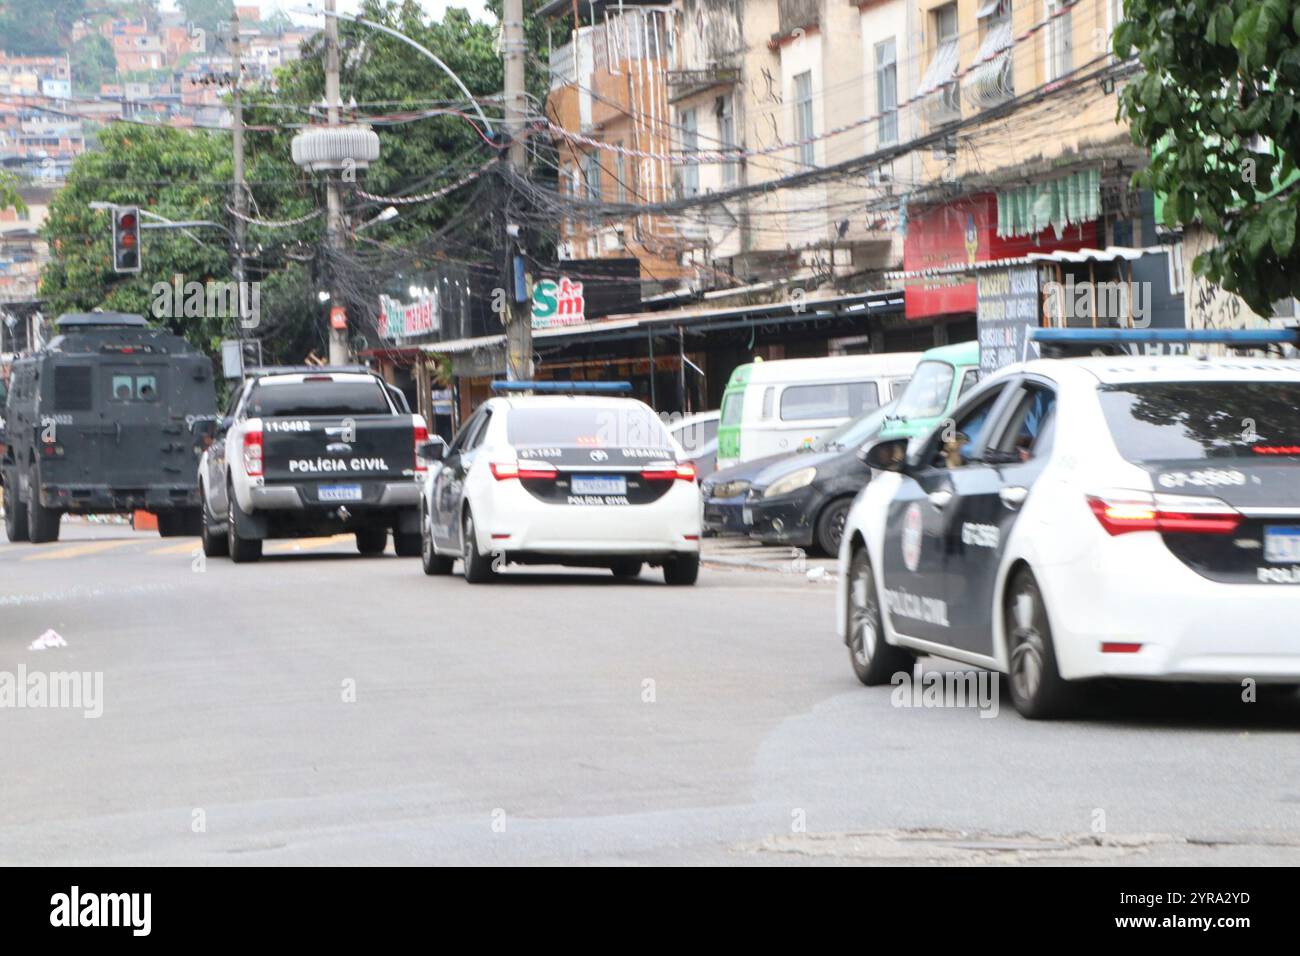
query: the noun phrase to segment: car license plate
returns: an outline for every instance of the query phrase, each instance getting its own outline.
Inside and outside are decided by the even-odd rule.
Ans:
[[[747,506],[742,508],[742,522],[746,525],[753,525],[753,509]]]
[[[318,490],[318,500],[325,502],[352,501],[362,501],[362,490],[360,485],[331,485],[329,486],[321,486]]]
[[[621,476],[573,476],[572,481],[572,490],[574,494],[605,495],[623,495],[627,494],[626,478]]]
[[[1265,560],[1270,563],[1300,563],[1300,526],[1265,526],[1264,551]]]

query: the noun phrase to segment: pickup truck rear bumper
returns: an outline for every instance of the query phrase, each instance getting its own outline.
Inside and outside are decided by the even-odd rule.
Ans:
[[[372,508],[389,508],[418,507],[420,496],[420,485],[413,481],[375,483],[370,487],[363,486],[363,499],[358,501],[333,501],[325,502],[314,500],[314,489],[308,490],[296,485],[264,486],[250,489],[251,499],[255,510],[262,511],[321,509],[334,510],[342,505],[352,512]]]

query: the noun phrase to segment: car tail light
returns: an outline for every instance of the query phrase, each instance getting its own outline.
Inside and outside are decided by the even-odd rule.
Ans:
[[[416,472],[427,472],[427,466],[421,459],[419,455],[420,446],[427,441],[429,436],[428,429],[422,424],[416,424],[413,429],[414,437],[414,459]]]
[[[1160,494],[1137,491],[1108,491],[1086,497],[1090,507],[1105,530],[1112,536],[1133,531],[1157,531],[1163,533],[1229,534],[1234,532],[1242,520],[1241,514],[1218,498]]]
[[[558,471],[555,466],[547,462],[522,460],[515,462],[492,462],[489,467],[494,478],[499,481],[513,479],[554,479],[558,477]]]
[[[695,481],[697,474],[694,464],[690,462],[677,463],[669,462],[656,462],[643,469],[641,476],[643,480],[653,481],[664,480],[668,481],[677,480]]]
[[[250,477],[259,477],[263,475],[263,433],[259,430],[246,432],[243,439],[243,461],[245,473]]]
[[[1141,651],[1142,644],[1129,642],[1102,642],[1101,647],[1101,653],[1137,653]]]

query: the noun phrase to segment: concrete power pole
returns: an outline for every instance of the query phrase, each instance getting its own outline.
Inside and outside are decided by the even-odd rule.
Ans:
[[[505,132],[512,142],[506,158],[513,171],[521,175],[525,174],[526,157],[521,135],[526,114],[525,83],[526,43],[524,29],[522,0],[504,0],[502,27],[502,49],[504,62]],[[503,277],[506,285],[505,306],[507,377],[511,380],[531,380],[533,376],[533,356],[531,314],[527,302],[516,302],[516,239],[503,204],[502,215]]]
[[[232,42],[231,48],[233,71],[232,114],[233,175],[234,241],[234,253],[233,272],[239,287],[238,297],[239,307],[235,333],[238,337],[243,338],[247,303],[244,283],[245,279],[244,257],[246,228],[246,199],[244,183],[244,151],[243,142],[244,130],[241,93],[242,65],[242,54],[239,17],[236,9],[232,16],[231,24]]]
[[[325,16],[326,53],[325,76],[328,126],[335,127],[339,125],[340,92],[339,85],[338,20],[333,16]],[[340,194],[336,170],[327,171],[326,189],[327,195],[327,245],[332,253],[342,253],[344,238]],[[329,359],[331,365],[346,365],[349,358],[348,333],[346,328],[334,328],[331,320],[329,331]],[[342,305],[342,297],[333,265],[330,270],[330,309]],[[325,8],[328,13],[335,13],[335,0],[326,0]]]

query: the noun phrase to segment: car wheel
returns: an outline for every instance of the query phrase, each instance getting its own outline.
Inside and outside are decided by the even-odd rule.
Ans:
[[[1014,706],[1022,716],[1032,719],[1056,717],[1067,713],[1074,701],[1073,687],[1059,675],[1051,632],[1041,592],[1032,573],[1026,568],[1017,573],[1008,589],[1004,603],[1004,623],[1008,653],[1008,685]]]
[[[422,552],[422,542],[420,533],[401,533],[394,530],[392,537],[396,556],[405,558],[419,556]]]
[[[387,529],[381,528],[369,528],[358,530],[355,535],[357,549],[360,554],[370,556],[382,554],[387,546],[388,534]]]
[[[832,557],[838,554],[852,500],[848,498],[840,498],[832,501],[823,508],[815,529],[815,544],[823,554]]]
[[[848,644],[852,668],[859,681],[866,686],[876,686],[888,683],[897,672],[910,673],[916,657],[910,650],[889,644],[884,635],[882,611],[875,579],[868,551],[863,545],[855,550],[850,562],[847,600]]]
[[[216,521],[211,515],[204,493],[201,508],[201,526],[200,533],[202,548],[205,558],[224,557],[229,555],[229,543],[226,533],[217,531],[214,526]]]
[[[700,557],[698,553],[680,554],[668,560],[663,567],[664,581],[669,585],[684,586],[694,585],[698,578],[700,563]]]
[[[640,576],[643,566],[643,562],[639,560],[629,559],[624,559],[611,563],[611,570],[615,577],[622,579],[634,579]]]
[[[28,538],[31,543],[55,542],[59,539],[61,514],[58,510],[45,507],[40,503],[37,474],[33,466],[29,481],[29,495],[27,515]]]
[[[472,513],[467,510],[463,519],[462,530],[463,573],[466,581],[472,584],[492,582],[496,575],[491,555],[484,556],[479,552]]]
[[[262,557],[263,543],[260,539],[248,539],[240,537],[236,518],[239,508],[232,488],[228,488],[228,504],[229,508],[227,526],[227,545],[229,556],[234,563],[250,563],[258,561]]]
[[[421,554],[423,571],[427,575],[446,575],[452,572],[454,562],[452,558],[436,554],[434,546],[430,524],[422,506],[420,524]]]
[[[5,499],[5,527],[7,539],[13,543],[28,541],[27,509],[19,499],[17,485],[17,476],[12,474],[4,481]]]

